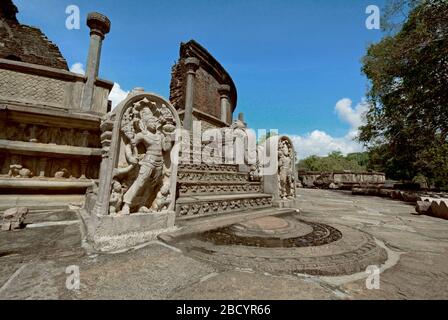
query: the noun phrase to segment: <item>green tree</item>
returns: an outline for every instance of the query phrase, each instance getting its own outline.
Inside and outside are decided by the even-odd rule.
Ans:
[[[368,98],[371,106],[367,114],[367,123],[360,128],[359,140],[369,148],[371,167],[381,167],[392,179],[411,180],[418,175],[423,175],[439,186],[448,185],[446,170],[448,162],[448,40],[448,0],[424,0],[422,1],[400,1],[411,8],[407,19],[396,34],[386,36],[380,42],[369,47],[363,61],[363,71],[371,83],[368,94]]]
[[[356,172],[366,171],[367,167],[364,163],[368,162],[368,155],[360,153],[358,154],[350,154],[344,157],[340,151],[334,151],[325,157],[320,157],[313,155],[302,160],[298,162],[297,166],[297,170],[310,171],[339,171],[348,170]]]

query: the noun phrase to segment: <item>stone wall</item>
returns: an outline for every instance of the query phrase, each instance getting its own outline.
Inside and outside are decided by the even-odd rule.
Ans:
[[[51,59],[51,63],[44,59],[37,63],[32,60],[22,59],[13,60],[0,58],[0,193],[5,194],[30,193],[69,193],[67,194],[84,193],[87,187],[92,185],[92,181],[98,178],[101,159],[100,128],[100,121],[109,108],[108,95],[114,83],[96,78],[92,85],[93,91],[89,110],[82,110],[82,102],[87,80],[85,76],[66,71],[63,66],[57,64],[57,59]],[[33,48],[39,47],[43,56],[52,57],[52,48],[39,45],[42,40],[38,37],[22,43],[32,55],[40,53]],[[15,47],[16,53],[22,52]],[[18,24],[15,28],[22,28]]]
[[[62,55],[58,47],[53,43],[37,28],[20,24],[16,17],[18,10],[11,0],[2,0],[0,4],[0,58],[36,64],[55,68],[68,70],[67,62]]]
[[[194,98],[194,104],[196,108],[205,113],[213,116],[219,119],[221,115],[220,96],[218,90],[220,85],[218,81],[210,74],[200,67],[196,73],[195,85]],[[229,114],[227,120],[229,122]]]
[[[81,100],[84,86],[86,79],[84,76],[66,71],[28,63],[18,62],[0,58],[0,104],[29,105],[54,110],[62,110],[71,112],[80,111]],[[92,106],[91,111],[101,114],[106,114],[108,107],[108,95],[114,83],[107,81],[98,79],[95,84]]]
[[[330,172],[298,171],[298,181],[305,187],[316,187],[327,188],[331,185],[335,188],[350,188],[357,185],[370,185],[385,184],[385,174],[378,172],[352,172],[348,171]]]
[[[193,40],[186,43],[182,43],[180,47],[180,57],[178,61],[172,68],[172,76],[170,86],[170,101],[181,115],[185,105],[186,79],[187,71],[184,62],[186,58],[197,58],[199,61],[199,66],[196,72],[194,84],[194,93],[193,104],[194,110],[216,119],[218,123],[218,126],[212,119],[213,126],[221,127],[230,125],[232,123],[233,111],[235,110],[237,101],[237,94],[235,86],[229,74],[209,52]],[[221,85],[227,85],[230,87],[229,98],[230,105],[225,122],[221,121],[221,95],[219,91]]]

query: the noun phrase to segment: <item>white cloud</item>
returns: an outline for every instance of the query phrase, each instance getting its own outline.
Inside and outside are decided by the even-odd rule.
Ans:
[[[299,159],[305,158],[311,155],[324,156],[333,151],[339,151],[345,154],[355,152],[363,151],[362,145],[352,140],[352,138],[348,135],[341,137],[333,137],[325,132],[319,130],[315,130],[303,136],[293,135],[294,136],[289,135],[292,140]]]
[[[367,102],[364,100],[357,104],[355,108],[352,108],[352,102],[349,98],[345,98],[340,100],[336,103],[335,110],[341,120],[349,124],[352,129],[356,129],[364,123],[364,115],[367,111],[369,106]]]
[[[116,107],[120,102],[126,98],[130,91],[126,91],[121,88],[120,84],[119,84],[115,82],[113,87],[110,93],[108,98],[112,101],[112,109]],[[85,73],[84,67],[82,63],[78,62],[76,63],[75,63],[70,67],[70,71],[75,73],[82,74],[84,75]]]
[[[124,91],[126,90],[121,89],[121,87],[118,83],[114,83],[114,85],[109,95],[109,100],[113,101],[112,102],[112,109],[116,107],[119,103],[125,99],[129,93],[129,91]]]
[[[85,73],[85,71],[82,63],[76,62],[78,63],[74,63],[70,68],[70,71],[76,73],[84,75]]]
[[[333,151],[339,151],[344,154],[363,151],[363,145],[353,140],[358,134],[358,127],[365,123],[364,115],[368,108],[368,104],[364,99],[354,107],[352,107],[352,100],[345,98],[338,101],[335,106],[335,110],[340,120],[348,124],[350,127],[347,133],[341,137],[334,137],[322,130],[315,130],[302,136],[296,135],[288,135],[292,140],[299,159],[305,158],[311,155],[324,156]]]

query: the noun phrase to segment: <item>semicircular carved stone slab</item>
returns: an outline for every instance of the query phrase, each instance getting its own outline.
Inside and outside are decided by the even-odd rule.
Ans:
[[[296,197],[295,182],[295,152],[292,142],[288,136],[273,136],[268,139],[265,142],[259,150],[259,158],[262,159],[263,165],[260,169],[263,176],[262,182],[264,192],[267,193],[272,194],[274,198],[274,206],[285,207],[292,207]]]
[[[127,215],[137,213],[160,213],[174,210],[175,194],[177,171],[177,161],[172,161],[178,154],[178,147],[174,145],[181,125],[177,113],[168,101],[156,95],[147,93],[134,93],[134,97],[129,97],[120,105],[103,119],[102,126],[102,132],[103,160],[101,168],[100,183],[96,208],[101,214],[120,215]]]

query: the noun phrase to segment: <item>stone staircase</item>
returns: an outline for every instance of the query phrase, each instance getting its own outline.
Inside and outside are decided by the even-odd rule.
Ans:
[[[238,165],[222,164],[202,164],[180,164],[178,168],[178,173],[176,211],[177,216],[176,220],[182,220],[215,215],[223,215],[272,207],[272,195],[263,193],[261,183],[259,182],[250,182],[248,173],[238,172]]]

